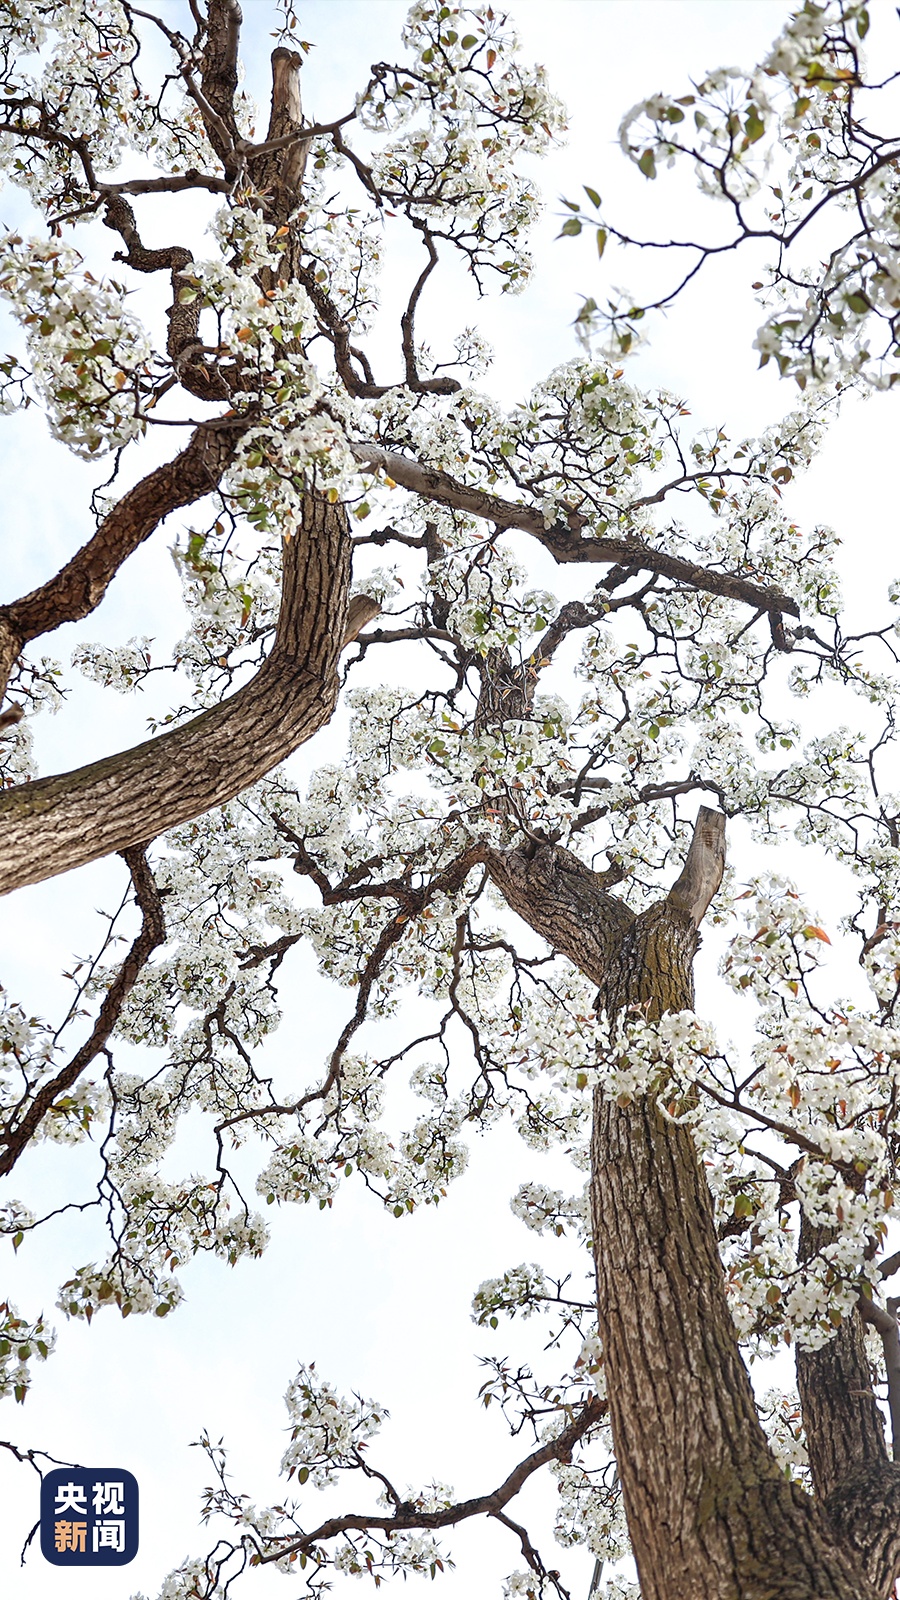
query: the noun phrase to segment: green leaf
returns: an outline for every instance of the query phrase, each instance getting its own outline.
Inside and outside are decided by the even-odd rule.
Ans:
[[[566,236],[573,237],[579,235],[582,230],[582,224],[579,218],[573,216],[567,219],[564,223],[561,230],[561,236]]]
[[[844,297],[849,308],[858,314],[864,314],[871,308],[870,303],[864,295],[859,293],[853,293]]]
[[[602,228],[598,228],[596,234],[598,257],[602,258],[607,241],[607,231]]]
[[[859,39],[863,39],[867,35],[870,25],[870,18],[867,9],[862,9],[859,13],[856,20],[856,27]]]
[[[656,175],[655,155],[652,148],[648,148],[642,154],[637,164],[643,175],[649,179],[655,179]]]
[[[765,131],[766,125],[760,115],[757,107],[751,102],[744,125],[747,142],[753,144],[761,138]]]
[[[589,186],[584,185],[584,190],[594,207],[599,209],[601,205],[601,198],[597,191]]]
[[[463,37],[461,41],[461,47],[465,50],[472,50],[478,43],[477,37],[473,34],[468,34]]]

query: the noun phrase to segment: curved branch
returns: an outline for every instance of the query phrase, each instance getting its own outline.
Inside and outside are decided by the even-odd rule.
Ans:
[[[503,1483],[494,1491],[433,1512],[419,1510],[406,1501],[392,1516],[350,1514],[329,1518],[317,1528],[259,1558],[260,1565],[282,1560],[293,1553],[305,1554],[314,1546],[343,1532],[375,1530],[386,1532],[421,1528],[436,1529],[451,1526],[478,1515],[497,1516],[539,1467],[555,1460],[568,1461],[576,1444],[607,1414],[607,1402],[595,1395],[587,1403],[576,1419],[554,1438],[546,1442],[518,1464]]]
[[[18,600],[0,607],[0,694],[5,687],[8,675],[25,644],[67,622],[79,620],[96,608],[122,564],[173,510],[193,503],[217,487],[249,422],[238,417],[199,427],[184,450],[171,461],[155,469],[127,492],[101,523],[95,534],[52,579]]]
[[[357,462],[370,470],[382,470],[397,483],[424,498],[493,522],[500,529],[518,529],[534,536],[558,562],[623,563],[629,568],[659,574],[701,591],[739,601],[768,614],[800,616],[798,603],[774,588],[762,586],[733,574],[715,572],[636,539],[582,537],[585,518],[574,511],[566,522],[546,526],[539,511],[461,483],[445,472],[371,444],[352,443],[350,447]]]
[[[71,772],[20,785],[0,795],[0,894],[33,883],[152,838],[231,799],[281,762],[331,717],[338,694],[337,664],[342,646],[379,612],[377,603],[364,595],[348,601],[351,542],[345,509],[308,494],[300,531],[285,544],[281,610],[273,650],[254,677],[231,697],[168,733]]]

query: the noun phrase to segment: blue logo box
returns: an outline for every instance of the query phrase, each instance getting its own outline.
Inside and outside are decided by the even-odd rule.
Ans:
[[[40,1534],[41,1549],[46,1561],[61,1567],[122,1566],[133,1560],[138,1551],[138,1483],[130,1472],[116,1468],[90,1469],[79,1467],[56,1469],[45,1474],[41,1489]]]

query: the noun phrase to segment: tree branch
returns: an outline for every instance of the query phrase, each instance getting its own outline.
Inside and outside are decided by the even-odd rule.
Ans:
[[[539,511],[458,482],[450,474],[373,445],[357,442],[349,445],[356,460],[370,470],[382,470],[397,483],[422,497],[493,522],[500,529],[518,529],[534,536],[558,562],[622,563],[636,572],[643,570],[681,582],[691,588],[738,601],[768,614],[800,616],[797,602],[772,587],[764,587],[733,574],[715,572],[635,539],[581,536],[587,519],[573,511],[565,524],[559,522],[547,528]]]
[[[862,1319],[876,1327],[881,1337],[884,1354],[892,1432],[892,1457],[895,1462],[900,1462],[900,1327],[896,1316],[900,1300],[889,1298],[885,1308],[861,1296],[856,1306]]]
[[[0,894],[143,842],[234,797],[277,765],[330,718],[338,693],[337,662],[349,630],[355,633],[378,613],[378,603],[358,596],[352,609],[348,605],[351,542],[345,509],[309,494],[305,499],[302,529],[285,543],[281,609],[272,652],[254,677],[231,697],[168,733],[79,769],[18,786],[0,795]]]
[[[497,1516],[536,1471],[550,1461],[569,1459],[575,1446],[607,1413],[606,1401],[595,1395],[586,1404],[578,1417],[559,1434],[526,1457],[497,1489],[487,1494],[473,1498],[435,1512],[418,1511],[408,1502],[391,1516],[351,1514],[329,1518],[317,1528],[259,1558],[260,1565],[282,1560],[293,1553],[305,1554],[314,1546],[343,1532],[375,1530],[386,1532],[419,1528],[436,1529],[450,1526],[479,1515]]]
[[[163,909],[158,889],[142,847],[132,847],[123,852],[134,885],[135,897],[142,914],[141,928],[105,997],[90,1035],[66,1067],[40,1088],[33,1098],[14,1108],[5,1123],[0,1125],[0,1177],[9,1174],[56,1100],[71,1087],[104,1047],[119,1017],[124,1002],[153,951],[165,941],[166,933]]]
[[[247,418],[221,419],[216,427],[204,425],[197,429],[184,451],[167,464],[157,468],[126,493],[102,521],[95,534],[51,580],[16,601],[0,607],[0,691],[4,690],[10,672],[23,647],[34,638],[87,615],[98,605],[122,564],[173,510],[191,504],[217,487],[248,424]]]
[[[687,914],[698,929],[722,881],[725,863],[725,818],[724,813],[702,806],[698,812],[693,838],[680,875],[666,897],[668,905]]]
[[[223,164],[227,163],[237,139],[237,129],[234,113],[234,97],[238,83],[238,57],[242,14],[237,0],[209,0],[201,79],[202,97],[214,113],[214,118],[205,118],[208,136]]]

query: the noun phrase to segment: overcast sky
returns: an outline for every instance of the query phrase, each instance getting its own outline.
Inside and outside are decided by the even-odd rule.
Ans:
[[[200,1488],[208,1476],[198,1451],[187,1448],[203,1428],[232,1445],[235,1483],[260,1501],[279,1498],[277,1464],[284,1446],[283,1392],[299,1360],[311,1360],[340,1387],[380,1398],[393,1415],[378,1459],[405,1485],[441,1478],[466,1497],[499,1483],[520,1454],[498,1417],[477,1410],[478,1352],[526,1357],[536,1346],[515,1324],[492,1336],[473,1330],[468,1307],[478,1282],[521,1260],[556,1261],[510,1214],[507,1198],[527,1176],[567,1184],[554,1157],[541,1161],[503,1130],[476,1145],[470,1171],[442,1206],[397,1223],[351,1184],[330,1212],[287,1210],[272,1217],[273,1245],[261,1263],[196,1262],[183,1274],[188,1301],[166,1322],[103,1314],[91,1328],[67,1325],[52,1306],[62,1278],[106,1248],[91,1217],[66,1219],[8,1262],[0,1290],[31,1314],[43,1308],[59,1326],[59,1346],[23,1409],[8,1403],[0,1436],[90,1465],[128,1467],[142,1493],[142,1550],[130,1568],[76,1573],[49,1567],[34,1548],[23,1572],[18,1569],[18,1542],[37,1514],[36,1478],[0,1451],[0,1501],[4,1508],[0,1592],[17,1600],[123,1600],[137,1589],[154,1598],[163,1575],[181,1556],[206,1549],[197,1521]],[[778,0],[513,0],[525,55],[543,61],[572,115],[569,146],[542,163],[548,215],[538,234],[536,281],[522,296],[471,308],[457,279],[428,308],[433,335],[477,317],[498,355],[488,386],[510,403],[552,366],[576,353],[571,328],[581,294],[596,294],[604,281],[591,240],[556,243],[560,194],[577,198],[585,182],[600,190],[612,211],[655,232],[718,225],[712,208],[696,205],[688,183],[647,184],[623,162],[616,145],[617,120],[637,99],[662,88],[678,92],[709,67],[759,60],[786,12]],[[760,427],[791,406],[795,395],[757,368],[751,344],[758,316],[748,289],[755,267],[748,255],[703,280],[658,327],[633,372],[646,383],[664,382],[684,395],[698,419],[738,433]],[[797,516],[838,525],[853,552],[847,575],[851,603],[896,574],[895,397],[848,406],[820,462],[791,496]],[[12,598],[50,575],[89,534],[82,471],[29,415],[5,422],[7,527],[1,599]],[[93,908],[110,905],[124,887],[120,862],[96,865],[6,899],[0,924],[3,982],[31,1011],[50,1015],[67,993],[59,972],[97,936]],[[300,7],[302,33],[317,46],[304,69],[305,106],[315,116],[343,111],[373,60],[391,59],[406,7],[391,0],[309,0]],[[132,558],[96,614],[46,642],[65,661],[79,639],[121,641],[136,633],[171,639],[183,631],[176,577],[167,553],[172,531],[160,533]],[[42,771],[72,766],[143,736],[150,697],[134,705],[87,686],[40,734]],[[323,988],[301,959],[274,1052],[282,1063],[325,1046],[346,999]],[[460,1569],[441,1583],[447,1596],[498,1596],[501,1576],[523,1563],[512,1538],[499,1527],[451,1536]],[[51,1148],[23,1162],[21,1197],[42,1210],[91,1191],[93,1152]],[[267,0],[244,0],[249,84],[264,98],[272,16]],[[592,1563],[585,1553],[565,1557],[545,1534],[544,1552],[567,1573],[576,1600],[586,1597]],[[606,282],[638,283],[643,267],[607,252]],[[269,1573],[246,1584],[246,1594],[290,1594],[298,1586]],[[200,1142],[175,1160],[172,1173],[204,1159]],[[16,203],[3,198],[2,221],[17,221]],[[351,1580],[337,1580],[335,1594],[356,1593]],[[371,1503],[354,1487],[354,1508]]]

